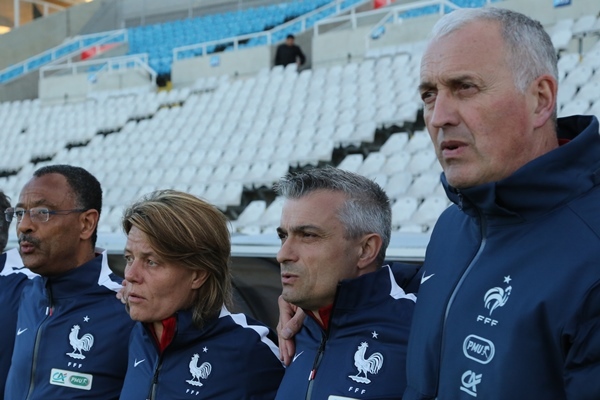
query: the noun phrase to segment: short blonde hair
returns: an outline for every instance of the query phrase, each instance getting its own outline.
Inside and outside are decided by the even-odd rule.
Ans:
[[[194,300],[192,307],[194,323],[199,327],[203,326],[207,319],[218,315],[223,305],[230,306],[232,288],[230,268],[230,236],[227,227],[227,219],[220,211],[210,204],[190,194],[173,190],[161,190],[150,193],[126,209],[122,222],[123,229],[127,235],[134,226],[147,235],[151,247],[163,261],[176,263],[190,269],[205,271],[208,277]]]

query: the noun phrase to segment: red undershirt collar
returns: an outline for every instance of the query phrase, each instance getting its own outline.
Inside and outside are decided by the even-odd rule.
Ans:
[[[327,330],[329,325],[331,315],[333,307],[333,303],[331,305],[320,308],[318,311],[320,319],[316,318],[315,314],[311,311],[307,311],[309,315],[310,315],[320,324],[323,329]]]
[[[570,139],[566,139],[560,138],[558,140],[559,146],[561,146],[570,142]]]
[[[176,321],[177,321],[175,316],[172,316],[162,321],[163,331],[162,336],[159,340],[156,334],[153,324],[151,323],[146,324],[159,348],[159,352],[162,353],[165,349],[172,341],[175,335],[176,327]]]

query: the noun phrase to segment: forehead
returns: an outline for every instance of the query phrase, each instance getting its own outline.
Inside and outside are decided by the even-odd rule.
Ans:
[[[151,248],[147,235],[145,233],[135,226],[132,226],[127,236],[126,248],[129,250],[149,251]]]
[[[75,196],[66,179],[62,174],[52,173],[37,177],[31,178],[25,185],[20,193],[18,205],[31,207],[41,205],[52,206],[54,207],[67,206],[73,209],[75,201]]]
[[[445,35],[432,40],[429,44],[422,58],[421,65],[421,81],[426,81],[447,78],[447,75],[464,75],[492,73],[500,67],[505,66],[505,47],[501,32],[500,23],[492,21],[473,21]]]
[[[341,192],[322,190],[318,190],[296,199],[287,199],[283,206],[281,222],[283,228],[291,228],[301,226],[307,226],[326,227],[335,224],[339,224],[339,212],[346,198],[345,194]]]

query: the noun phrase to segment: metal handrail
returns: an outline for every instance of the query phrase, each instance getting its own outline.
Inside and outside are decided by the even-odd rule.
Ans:
[[[179,58],[179,55],[187,51],[201,49],[203,55],[207,55],[207,48],[211,46],[216,46],[220,44],[226,44],[233,43],[234,50],[238,50],[240,41],[256,38],[266,37],[266,41],[268,45],[273,44],[273,35],[282,30],[286,29],[290,26],[301,23],[300,31],[306,30],[306,26],[307,20],[313,16],[330,9],[335,8],[335,13],[338,14],[349,9],[353,9],[372,0],[364,0],[358,3],[355,3],[347,7],[342,7],[343,0],[336,0],[328,4],[278,26],[266,31],[243,35],[216,40],[198,43],[197,44],[178,47],[173,49],[173,61],[185,58],[192,58],[196,56]]]
[[[94,71],[96,74],[103,73],[112,73],[119,70],[128,69],[141,68],[147,72],[151,77],[153,82],[156,80],[157,74],[148,64],[149,57],[147,53],[143,53],[139,54],[129,55],[98,60],[94,60],[74,62],[69,62],[65,64],[44,66],[45,67],[40,68],[40,79],[47,77],[46,74],[53,71],[70,70],[71,76],[79,73],[81,69],[91,67],[95,65],[104,65],[101,69]],[[134,62],[134,66],[130,65]]]
[[[122,29],[107,32],[78,36],[67,42],[29,58],[14,65],[6,68],[0,72],[0,84],[5,84],[25,74],[38,69],[47,64],[60,62],[89,49],[105,44],[112,40],[122,36],[121,44],[128,41],[127,30]],[[50,58],[47,62],[43,62],[33,68],[28,65],[34,61],[44,59],[46,57]],[[64,54],[58,54],[68,48],[75,45],[75,49]],[[19,73],[12,76],[5,77],[12,72],[21,69]],[[86,45],[85,42],[96,37],[98,41],[91,42]]]
[[[404,12],[416,9],[439,5],[439,14],[443,16],[446,12],[446,7],[453,9],[459,9],[460,7],[448,0],[431,0],[429,1],[423,1],[395,6],[387,9],[388,11],[386,14],[377,24],[373,26],[369,33],[371,37],[388,23],[392,20],[393,23],[397,23],[403,20],[399,15]]]

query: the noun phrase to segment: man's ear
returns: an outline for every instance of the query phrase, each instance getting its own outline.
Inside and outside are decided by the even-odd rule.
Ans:
[[[539,128],[546,124],[548,120],[552,118],[556,109],[557,103],[557,92],[558,86],[555,78],[550,75],[546,74],[537,78],[532,84],[530,88],[534,97],[534,128]]]
[[[80,238],[83,240],[87,240],[90,239],[97,227],[99,218],[99,214],[97,210],[91,209],[84,212],[82,212],[79,219],[81,228]]]
[[[371,266],[375,263],[383,242],[381,237],[378,234],[372,233],[364,236],[360,243],[361,247],[357,266],[358,265],[359,269],[363,269]]]

